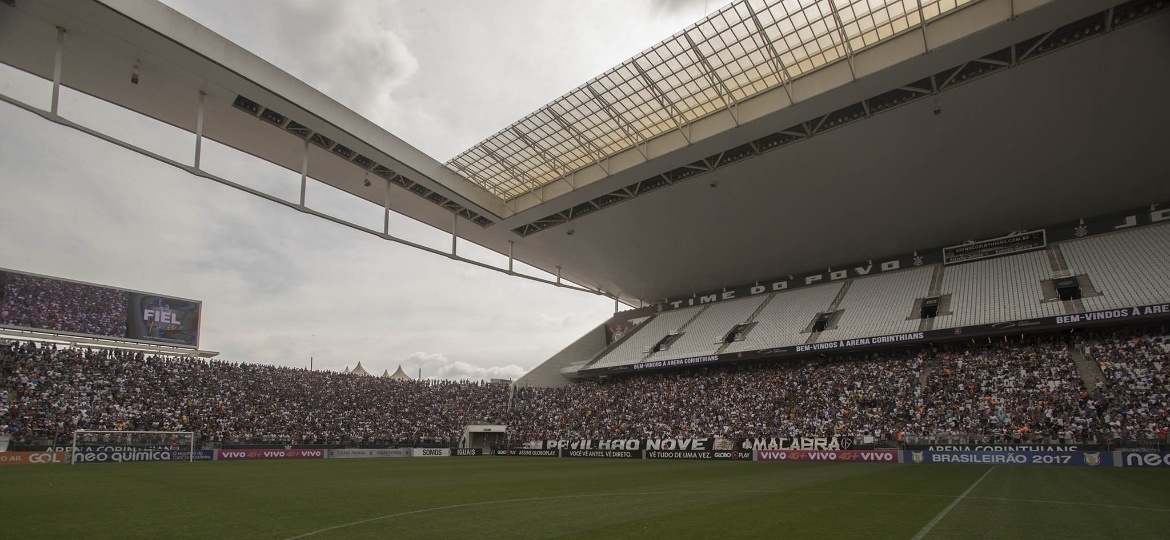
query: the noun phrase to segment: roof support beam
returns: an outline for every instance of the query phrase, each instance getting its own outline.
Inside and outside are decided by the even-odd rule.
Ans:
[[[772,40],[768,38],[755,10],[751,6],[750,2],[744,2],[742,5],[747,9],[756,29],[756,35],[761,42],[765,43],[771,59],[770,66],[775,74],[782,82],[786,93],[791,103],[795,103],[790,87],[791,81],[791,77],[776,48]]]
[[[531,149],[535,151],[540,158],[544,161],[545,165],[562,179],[567,177],[571,171],[559,159],[552,155],[538,143],[514,126],[510,129],[515,135]],[[572,183],[568,183],[572,189],[577,189]]]
[[[648,162],[648,157],[645,152],[641,149],[642,139],[639,132],[633,129],[622,115],[616,111],[606,99],[590,85],[586,85],[586,89],[590,92],[596,102],[599,103],[606,112],[622,129],[625,134],[627,139],[642,156]]]
[[[835,1],[830,1],[829,4],[834,21],[837,28],[837,32],[846,51],[846,57],[851,73],[852,79],[855,83],[857,79],[854,63],[854,57],[853,50],[845,33],[841,19]]]
[[[549,107],[546,110],[551,117],[566,131],[572,135],[581,147],[588,148],[594,159],[594,163],[608,176],[611,174],[608,168],[602,165],[601,160],[603,153],[596,146],[593,142],[583,136],[572,124],[568,122],[556,111]]]
[[[534,179],[525,172],[516,167],[514,163],[498,154],[494,150],[485,147],[483,150],[486,154],[506,169],[512,176],[515,181],[529,186],[529,192],[536,196],[542,203],[545,200],[534,192],[539,186]],[[512,195],[510,192],[505,195]]]
[[[500,194],[497,186],[483,179],[476,173],[468,168],[465,163],[461,161],[453,160],[450,164],[455,166],[466,177],[488,190],[494,193],[498,197]]]
[[[647,73],[636,60],[631,62],[646,86],[654,93],[660,104],[671,116],[675,124],[676,128],[689,145],[691,140],[687,133],[682,128],[688,124],[678,107],[666,96],[658,86],[656,82],[651,79]]]
[[[391,182],[388,180],[384,180],[384,227],[383,234],[389,235],[390,225],[390,188]]]
[[[458,238],[457,233],[458,215],[453,213],[453,219],[451,233],[451,253],[450,253],[452,257],[458,257],[457,250],[457,242]]]
[[[59,103],[64,47],[65,29],[61,27],[56,27],[56,44],[53,73],[53,84],[51,100],[51,107],[50,111],[53,116],[57,116],[59,109]]]
[[[300,195],[300,206],[305,208],[307,189],[307,181],[309,162],[309,141],[307,137],[303,144],[301,176]]]
[[[687,32],[683,34],[686,39],[692,52],[698,59],[713,86],[718,89],[721,98],[724,102],[726,110],[728,111],[737,126],[740,124],[738,118],[733,109],[738,104],[723,80],[718,75],[706,56],[699,49],[694,41]]]
[[[473,259],[449,254],[441,249],[380,233],[377,231],[330,214],[307,208],[294,202],[248,187],[242,184],[195,168],[190,165],[178,162],[112,136],[78,124],[57,115],[53,115],[41,108],[22,102],[0,92],[0,102],[12,105],[49,122],[65,127],[132,152],[203,179],[232,188],[276,205],[287,208],[379,238],[419,250],[434,255],[446,257],[457,261],[489,270],[518,277],[531,281],[576,291],[600,295],[599,291],[581,286],[561,279],[559,266],[556,281],[520,272],[509,273],[506,269]],[[404,183],[410,182],[404,178]]]
[[[193,165],[195,169],[200,169],[201,165],[201,154],[204,126],[205,102],[205,92],[201,90],[198,93],[198,106],[196,128],[195,152]]]
[[[920,29],[922,36],[924,47],[924,52],[930,52],[929,42],[927,38],[926,23],[922,4],[922,0],[917,0],[918,11],[920,19]]]

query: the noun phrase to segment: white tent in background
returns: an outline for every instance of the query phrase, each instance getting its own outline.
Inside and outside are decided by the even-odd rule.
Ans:
[[[389,376],[389,378],[397,380],[414,380],[408,376],[402,369],[401,365],[399,365],[395,373]]]
[[[342,372],[342,374],[349,374],[351,371],[347,365]]]
[[[391,375],[390,374],[388,370],[389,369],[385,369],[383,374],[379,377],[382,378],[390,378]]]
[[[366,376],[370,376],[370,374],[364,369],[359,360],[359,362],[351,372],[350,370],[350,374]]]

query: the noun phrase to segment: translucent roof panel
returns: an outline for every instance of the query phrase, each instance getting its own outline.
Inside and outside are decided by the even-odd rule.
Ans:
[[[507,202],[587,166],[674,130],[684,130],[687,124],[832,63],[946,13],[979,0],[738,0],[572,91],[450,160],[446,166]]]

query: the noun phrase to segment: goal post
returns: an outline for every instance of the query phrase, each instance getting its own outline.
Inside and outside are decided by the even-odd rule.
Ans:
[[[136,431],[114,430],[75,430],[67,459],[70,464],[77,464],[81,452],[97,452],[99,457],[104,456],[100,461],[158,461],[160,456],[174,456],[166,452],[186,452],[186,458],[182,461],[195,461],[195,433],[190,431]],[[170,461],[179,461],[172,457]]]

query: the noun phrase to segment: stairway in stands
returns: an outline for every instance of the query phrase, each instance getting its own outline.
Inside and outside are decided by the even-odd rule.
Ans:
[[[1085,354],[1080,348],[1074,347],[1069,348],[1070,356],[1074,362],[1086,388],[1095,393],[1097,387],[1104,387],[1106,383],[1105,377],[1097,361],[1090,356]]]
[[[926,388],[932,368],[930,361],[926,362],[928,363],[924,363],[922,370],[920,374],[919,387],[919,393],[921,393],[922,389]]]
[[[703,313],[711,307],[711,303],[700,309],[685,322],[675,331],[671,334],[679,335],[683,334],[685,329],[694,321],[700,317]],[[650,361],[654,355],[661,351],[653,351],[644,357],[642,361]]]
[[[842,287],[838,292],[832,303],[824,313],[834,313],[834,320],[838,316],[836,313],[851,285],[853,280],[845,281]],[[808,345],[815,344],[819,338],[820,332],[812,332],[804,343]]]
[[[1046,251],[1050,266],[1054,277],[1065,277],[1071,274],[1066,260],[1058,244],[1051,244]],[[1085,313],[1086,309],[1080,299],[1062,301],[1062,306],[1065,314],[1074,314]]]
[[[774,300],[779,293],[772,293],[762,302],[743,324],[747,325],[747,331],[741,336],[741,340],[745,338],[750,332],[754,325],[756,319],[769,303]],[[715,352],[716,355],[723,353],[733,342],[728,342],[722,344]]]
[[[940,297],[941,293],[941,286],[945,270],[945,264],[937,264],[933,271],[927,294],[927,298],[936,297]],[[920,320],[919,331],[926,331],[933,330],[935,318],[925,318]],[[943,307],[940,302],[938,315],[942,315]]]

